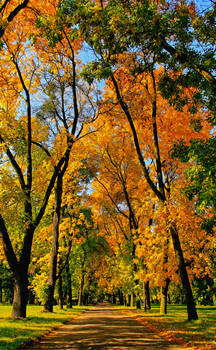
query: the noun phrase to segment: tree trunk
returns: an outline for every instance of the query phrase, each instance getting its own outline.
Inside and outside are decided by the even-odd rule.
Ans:
[[[88,293],[84,292],[83,301],[83,305],[88,305],[89,295]]]
[[[150,295],[149,284],[149,280],[145,282],[143,282],[143,286],[144,302],[144,309],[146,313],[147,309],[149,309],[150,311],[151,307]]]
[[[0,303],[2,303],[2,279],[0,279]]]
[[[160,314],[167,314],[167,303],[168,293],[168,289],[170,281],[170,279],[168,278],[166,278],[165,283],[166,284],[161,287],[161,292],[160,309]]]
[[[83,304],[83,297],[84,281],[84,271],[82,271],[81,281],[79,293],[78,304],[78,306],[82,306]]]
[[[120,305],[124,305],[124,297],[122,292],[121,289],[118,289],[118,291],[119,301]]]
[[[112,304],[114,304],[115,306],[116,302],[116,297],[114,293],[113,292],[112,299]]]
[[[133,307],[134,305],[134,293],[132,293],[131,296],[130,302],[130,306]]]
[[[139,295],[137,295],[136,300],[136,307],[137,309],[141,309],[141,301]]]
[[[126,297],[126,306],[130,306],[131,296],[129,293]]]
[[[197,320],[198,318],[196,307],[194,300],[190,283],[183,255],[177,229],[175,225],[171,225],[170,231],[172,238],[175,253],[177,261],[179,273],[180,275],[186,299],[187,308],[188,316],[188,320]]]
[[[58,296],[60,309],[63,309],[64,302],[63,297],[62,282],[62,277],[60,274],[58,282]]]
[[[56,279],[57,264],[59,233],[59,228],[61,211],[62,193],[62,187],[63,185],[62,180],[63,176],[62,172],[58,175],[57,180],[57,182],[55,190],[55,206],[53,214],[53,218],[52,239],[52,244],[50,256],[50,260],[49,275],[48,282],[47,297],[45,303],[44,308],[46,311],[53,312],[53,304],[54,294]]]
[[[168,257],[168,252],[169,240],[168,237],[164,244],[163,251],[163,255],[162,262],[163,266],[162,279],[161,293],[160,304],[160,314],[167,314],[167,305],[168,289],[170,281],[171,280],[167,277],[166,277],[168,273],[167,269]]]
[[[71,275],[69,265],[69,264],[67,261],[66,267],[66,271],[67,287],[67,306],[68,308],[72,308],[72,294],[71,279]]]
[[[26,318],[26,312],[28,297],[28,281],[27,272],[23,271],[23,274],[16,275],[14,281],[14,289],[13,302],[12,313],[11,317],[14,318]]]

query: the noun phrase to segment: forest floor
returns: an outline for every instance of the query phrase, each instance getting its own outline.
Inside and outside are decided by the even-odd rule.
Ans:
[[[68,323],[51,332],[39,341],[24,347],[25,350],[38,350],[57,349],[61,350],[76,349],[104,349],[102,350],[111,349],[134,349],[142,349],[157,350],[162,349],[175,350],[186,349],[183,345],[169,340],[159,335],[154,331],[126,312],[116,307],[108,305],[101,305],[92,308],[80,316]]]

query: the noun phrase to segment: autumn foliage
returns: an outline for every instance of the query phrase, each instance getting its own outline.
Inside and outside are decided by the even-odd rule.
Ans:
[[[109,1],[82,1],[20,1],[0,1],[0,33],[1,37],[0,74],[1,95],[0,103],[0,266],[3,272],[0,280],[4,281],[11,270],[11,280],[14,285],[12,317],[26,317],[27,300],[43,303],[51,312],[54,299],[58,298],[61,306],[65,303],[72,308],[73,296],[80,304],[106,299],[110,301],[133,305],[135,298],[137,307],[142,307],[144,297],[144,306],[150,308],[151,301],[164,301],[163,313],[167,311],[166,302],[186,301],[189,319],[197,319],[194,297],[198,303],[213,303],[215,296],[215,141],[214,108],[211,103],[214,94],[213,55],[207,61],[205,52],[202,59],[188,50],[191,42],[198,40],[208,45],[211,32],[206,23],[206,38],[198,36],[201,18],[194,5],[176,1],[171,5],[165,2],[129,1],[122,12],[123,2]],[[148,27],[142,20],[147,15]]]

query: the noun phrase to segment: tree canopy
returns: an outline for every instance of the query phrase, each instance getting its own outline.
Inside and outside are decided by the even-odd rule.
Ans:
[[[210,1],[204,12],[199,10],[198,4],[189,1],[93,0],[0,1],[0,35],[1,39],[0,62],[0,239],[0,282],[4,281],[5,299],[9,296],[6,280],[14,285],[12,317],[26,317],[26,306],[29,299],[42,303],[50,312],[58,294],[61,306],[65,300],[72,307],[73,292],[80,305],[105,297],[115,302],[117,296],[120,303],[133,304],[135,297],[137,307],[141,307],[143,294],[145,307],[151,307],[150,291],[153,299],[161,301],[161,313],[166,313],[169,288],[184,295],[189,320],[198,319],[195,302],[202,302],[202,292],[197,292],[197,288],[204,288],[200,280],[204,279],[211,291],[203,300],[212,303],[215,291],[215,163],[215,96],[216,86],[215,67],[215,3]]]

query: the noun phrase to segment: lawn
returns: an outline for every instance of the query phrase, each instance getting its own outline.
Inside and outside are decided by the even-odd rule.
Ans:
[[[81,308],[75,307],[72,309],[65,310],[61,310],[57,307],[54,307],[54,313],[43,312],[43,307],[41,306],[32,305],[27,307],[27,320],[14,320],[10,318],[11,311],[12,307],[7,305],[0,305],[0,350],[7,350],[18,349],[23,344],[31,340],[33,340],[50,331],[50,330],[75,317],[85,310],[85,307]]]
[[[145,312],[142,310],[137,310],[133,309],[128,311],[131,313],[142,322],[149,325],[149,327],[157,330],[159,334],[163,335],[169,339],[178,340],[188,349],[195,349],[210,350],[216,349],[216,306],[198,306],[197,308],[199,319],[195,321],[187,321],[187,315],[186,306],[178,305],[168,305],[168,315],[159,315],[159,306],[154,305],[150,311]]]

